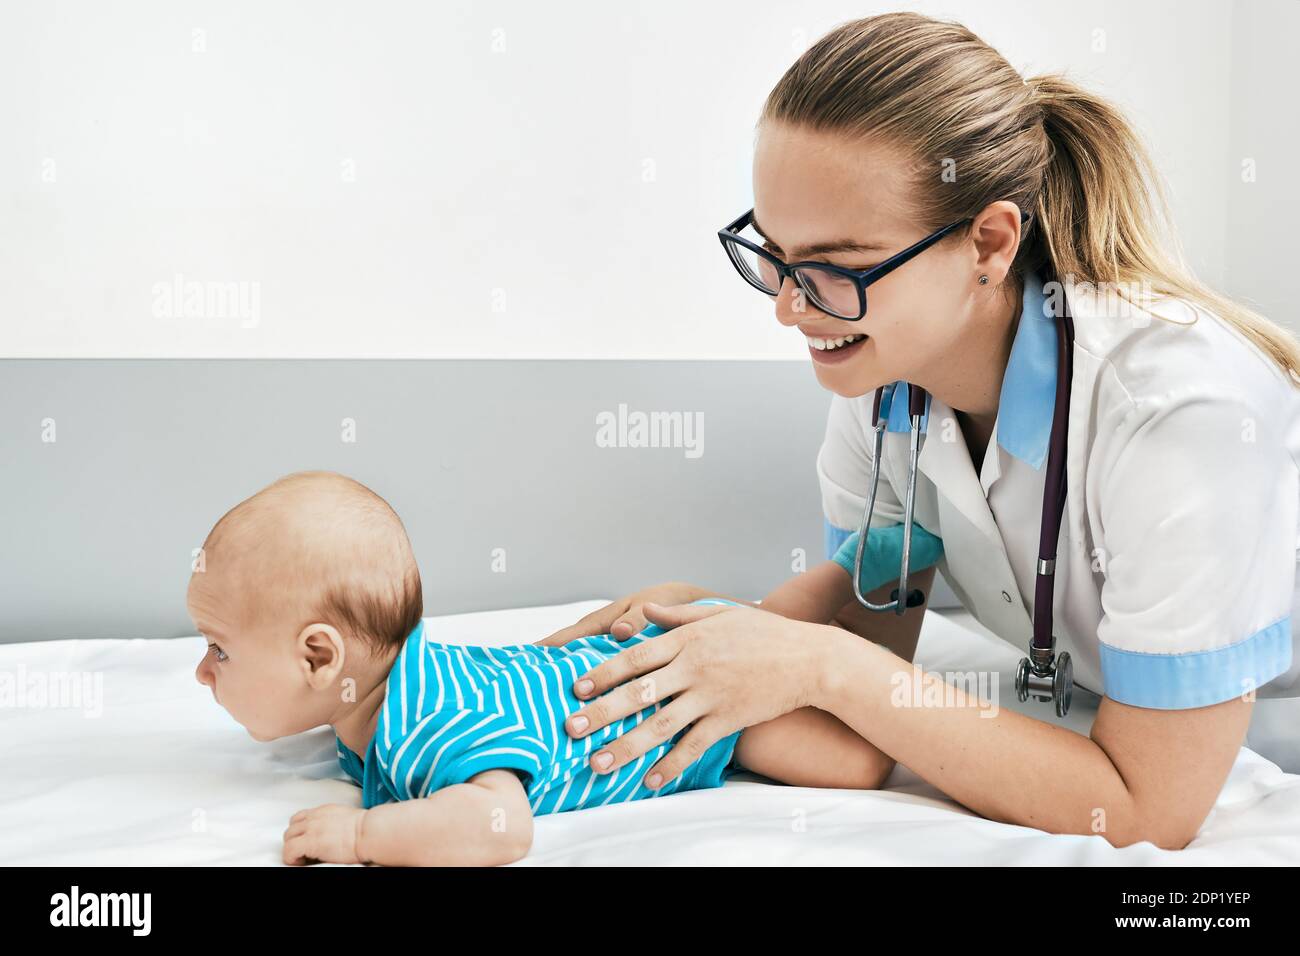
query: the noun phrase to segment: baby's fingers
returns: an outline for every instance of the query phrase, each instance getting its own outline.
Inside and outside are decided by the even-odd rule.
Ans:
[[[303,865],[314,861],[307,855],[307,837],[305,829],[294,832],[290,836],[287,831],[282,853],[282,860],[285,865]]]

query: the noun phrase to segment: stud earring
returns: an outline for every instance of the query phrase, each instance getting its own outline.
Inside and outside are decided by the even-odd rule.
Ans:
[[[988,275],[981,275],[978,280],[979,284],[984,285],[988,283],[989,279]]]

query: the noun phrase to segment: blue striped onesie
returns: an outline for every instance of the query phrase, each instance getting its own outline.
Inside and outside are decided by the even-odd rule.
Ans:
[[[397,800],[418,799],[489,769],[514,769],[522,774],[533,813],[545,814],[720,786],[733,769],[732,758],[740,730],[712,745],[697,762],[658,791],[645,788],[641,779],[681,734],[613,773],[595,774],[588,764],[589,755],[657,711],[659,703],[578,740],[568,736],[562,722],[585,704],[571,693],[574,682],[601,661],[664,632],[654,624],[624,642],[607,635],[580,638],[560,648],[527,644],[492,647],[454,645],[427,640],[422,621],[407,638],[387,679],[385,697],[364,762],[335,735],[340,764],[349,777],[362,787],[363,807],[367,808]],[[696,604],[734,603],[705,598]]]

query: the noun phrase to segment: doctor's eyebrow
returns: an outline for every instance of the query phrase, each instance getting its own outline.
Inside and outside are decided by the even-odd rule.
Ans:
[[[845,239],[819,243],[790,250],[790,255],[796,259],[803,259],[812,256],[848,252],[871,253],[888,251],[891,247],[884,244]],[[755,216],[751,221],[752,227],[775,249],[780,251],[779,245],[774,242],[760,226]]]

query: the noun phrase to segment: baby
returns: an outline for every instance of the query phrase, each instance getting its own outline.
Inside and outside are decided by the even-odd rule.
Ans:
[[[321,862],[403,865],[492,865],[525,857],[532,843],[533,816],[720,786],[737,768],[800,786],[868,788],[878,785],[889,764],[878,750],[828,713],[807,707],[720,739],[680,776],[657,791],[645,788],[642,778],[678,737],[613,773],[597,773],[589,764],[590,754],[659,710],[658,702],[585,738],[571,739],[562,724],[582,704],[572,693],[573,682],[604,659],[662,632],[655,625],[624,641],[608,635],[580,638],[560,648],[521,643],[499,648],[433,642],[424,632],[421,577],[403,524],[385,500],[353,479],[328,472],[305,472],[282,478],[226,513],[209,533],[187,593],[188,611],[209,645],[195,676],[255,740],[268,741],[328,724],[334,729],[341,768],[361,789],[361,807],[331,804],[297,812],[284,833],[283,860],[290,864]],[[828,620],[852,597],[845,570],[830,562],[802,577],[818,578],[823,610],[808,609],[809,589],[803,590],[803,611]]]

